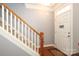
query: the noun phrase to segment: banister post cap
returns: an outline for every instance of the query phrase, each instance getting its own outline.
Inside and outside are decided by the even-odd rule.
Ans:
[[[40,35],[44,35],[44,32],[40,32]]]

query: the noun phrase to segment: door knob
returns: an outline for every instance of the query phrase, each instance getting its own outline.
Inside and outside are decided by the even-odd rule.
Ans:
[[[67,33],[70,34],[70,32]]]
[[[69,34],[68,37],[71,37]]]

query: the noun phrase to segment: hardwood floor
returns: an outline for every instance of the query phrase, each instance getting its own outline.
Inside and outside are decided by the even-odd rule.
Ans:
[[[42,56],[68,56],[62,52],[54,47],[52,46],[49,47],[45,47],[44,50],[43,54],[45,54]],[[79,56],[79,53],[75,53],[77,54],[73,54],[70,56]]]
[[[79,56],[79,53],[75,53],[77,54],[73,54],[72,56]]]
[[[43,54],[44,52],[44,56],[66,56],[66,55],[57,49],[53,47],[45,47],[44,50]]]

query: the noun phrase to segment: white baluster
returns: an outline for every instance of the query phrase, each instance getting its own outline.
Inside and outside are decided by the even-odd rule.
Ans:
[[[22,42],[22,22],[20,20],[20,27],[19,25],[20,29],[20,39]]]
[[[18,19],[18,38],[19,40],[20,30],[20,19]]]
[[[6,20],[7,32],[9,29],[9,22],[8,13],[8,9],[6,9]]]
[[[36,33],[34,31],[34,48],[35,52],[36,50],[37,45],[36,47],[37,38]]]
[[[14,24],[15,34],[15,38],[16,36],[16,16],[14,16]]]
[[[28,26],[28,45],[30,48],[30,28]]]
[[[26,32],[27,44],[28,46],[28,25],[26,25]]]
[[[13,25],[12,19],[13,21],[12,17],[12,13],[10,13],[10,17],[11,23],[10,21],[11,27],[11,35],[12,33],[13,28],[12,23]]]
[[[34,35],[35,37],[35,32],[33,30],[33,49],[35,49],[35,38]]]
[[[27,28],[25,23],[25,44],[27,44]]]
[[[2,4],[2,25],[4,29],[4,6]]]
[[[33,30],[31,30],[31,48],[33,49],[34,42],[33,41]]]
[[[37,52],[39,52],[39,47],[40,49],[39,45],[40,47],[40,39],[39,35],[35,34],[37,35],[37,43],[36,41],[37,44],[36,49],[37,47]]]
[[[23,22],[21,22],[22,24],[22,42],[23,40]]]
[[[25,45],[25,24],[23,22],[23,39]]]

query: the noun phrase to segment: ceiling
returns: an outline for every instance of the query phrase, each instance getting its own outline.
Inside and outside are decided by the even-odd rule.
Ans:
[[[25,3],[26,8],[36,9],[41,10],[47,11],[51,11],[51,8],[50,7],[55,5],[55,3],[50,3],[52,4],[47,5],[40,3]]]

